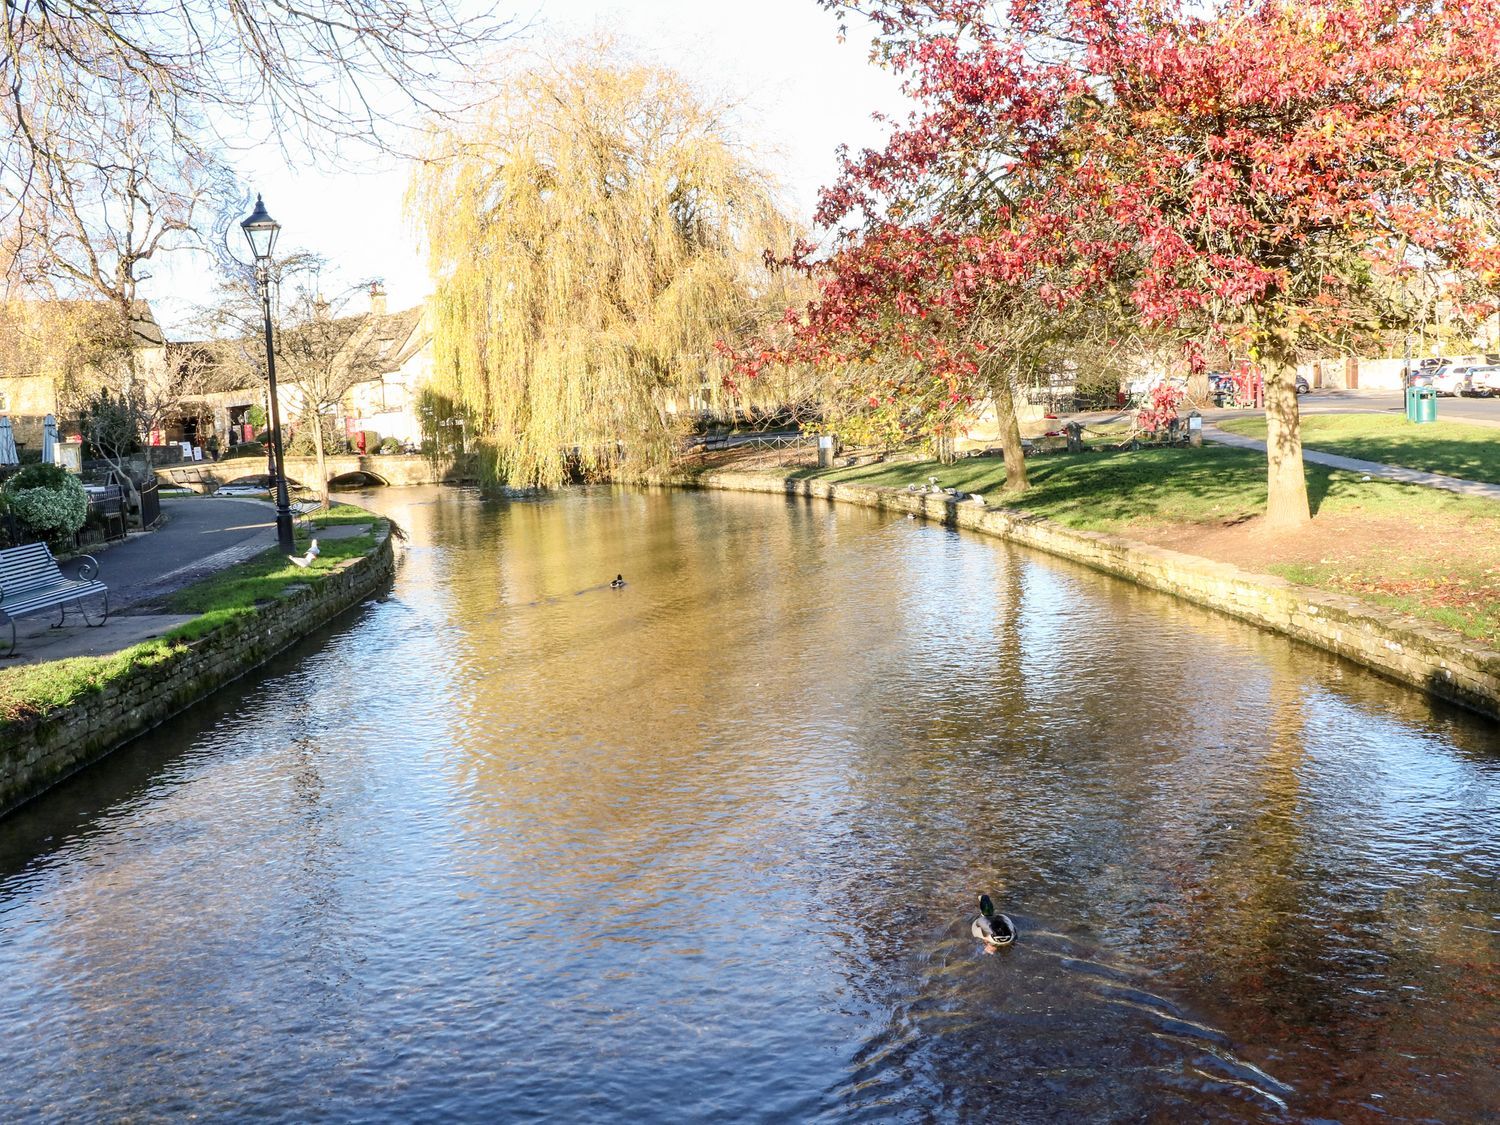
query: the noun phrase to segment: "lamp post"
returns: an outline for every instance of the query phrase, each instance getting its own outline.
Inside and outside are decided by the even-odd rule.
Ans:
[[[294,550],[293,526],[286,480],[276,381],[270,295],[271,255],[280,227],[266,210],[261,196],[257,195],[255,210],[240,224],[251,246],[256,262],[256,276],[263,307],[273,471],[278,544],[283,553],[291,554]]]

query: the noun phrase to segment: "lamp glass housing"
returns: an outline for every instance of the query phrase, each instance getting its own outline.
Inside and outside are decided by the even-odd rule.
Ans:
[[[240,224],[245,233],[257,261],[264,263],[270,259],[280,226],[268,213],[261,197],[258,194],[255,208],[249,217]]]

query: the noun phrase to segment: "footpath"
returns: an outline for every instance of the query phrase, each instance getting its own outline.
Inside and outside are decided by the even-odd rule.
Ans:
[[[62,628],[54,628],[55,613],[39,614],[17,620],[16,654],[0,663],[0,668],[85,656],[103,656],[156,637],[194,616],[162,612],[161,605],[171,594],[195,582],[243,562],[276,545],[274,510],[266,501],[226,496],[163,499],[164,525],[155,531],[135,534],[93,555],[99,564],[98,579],[109,587],[109,618],[98,629],[85,626],[75,607],[66,614]],[[317,532],[322,539],[363,531],[362,526],[346,528],[334,526]],[[75,559],[60,564],[64,574],[74,578],[81,560]]]
[[[1441,489],[1465,495],[1500,501],[1500,485],[1462,479],[1435,473],[1326,453],[1303,448],[1303,461],[1364,474],[1377,478]],[[1215,443],[1264,453],[1267,449],[1266,442],[1222,430],[1206,423],[1203,430],[1204,439]]]

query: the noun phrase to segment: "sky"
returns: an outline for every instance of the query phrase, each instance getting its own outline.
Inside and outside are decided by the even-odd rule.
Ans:
[[[551,40],[584,37],[606,30],[651,61],[674,68],[701,88],[740,101],[743,139],[767,156],[768,167],[785,185],[788,204],[800,218],[809,219],[819,186],[830,181],[836,170],[835,150],[842,142],[854,149],[879,143],[885,129],[870,119],[873,112],[899,113],[902,104],[895,78],[868,62],[868,37],[854,27],[846,44],[838,41],[837,19],[810,0],[540,0],[536,7],[514,7],[525,45],[538,50]],[[431,291],[417,236],[402,213],[407,169],[390,158],[336,170],[291,165],[276,146],[264,146],[231,156],[245,188],[263,194],[269,212],[283,225],[278,251],[296,248],[318,253],[330,261],[323,285],[330,295],[368,278],[384,278],[391,310],[413,306]],[[151,264],[151,275],[141,289],[174,339],[193,335],[192,309],[209,301],[214,278],[204,255],[177,254]]]

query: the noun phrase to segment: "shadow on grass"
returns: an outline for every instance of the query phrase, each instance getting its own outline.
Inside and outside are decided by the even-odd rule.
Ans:
[[[1478,425],[1443,421],[1420,425],[1410,424],[1403,418],[1361,414],[1304,416],[1301,421],[1302,444],[1310,450],[1489,483],[1500,483],[1500,430]],[[1264,420],[1248,418],[1220,422],[1221,429],[1260,440],[1265,440]]]
[[[1041,456],[1026,462],[1031,487],[1023,493],[1004,492],[1004,462],[997,457],[963,459],[950,465],[930,461],[887,463],[829,470],[803,469],[790,474],[797,479],[819,478],[873,486],[902,487],[936,477],[943,486],[984,494],[990,505],[1027,511],[1077,527],[1100,528],[1137,521],[1231,521],[1258,514],[1264,509],[1265,472],[1263,455],[1225,448],[1184,449],[1176,448]]]

